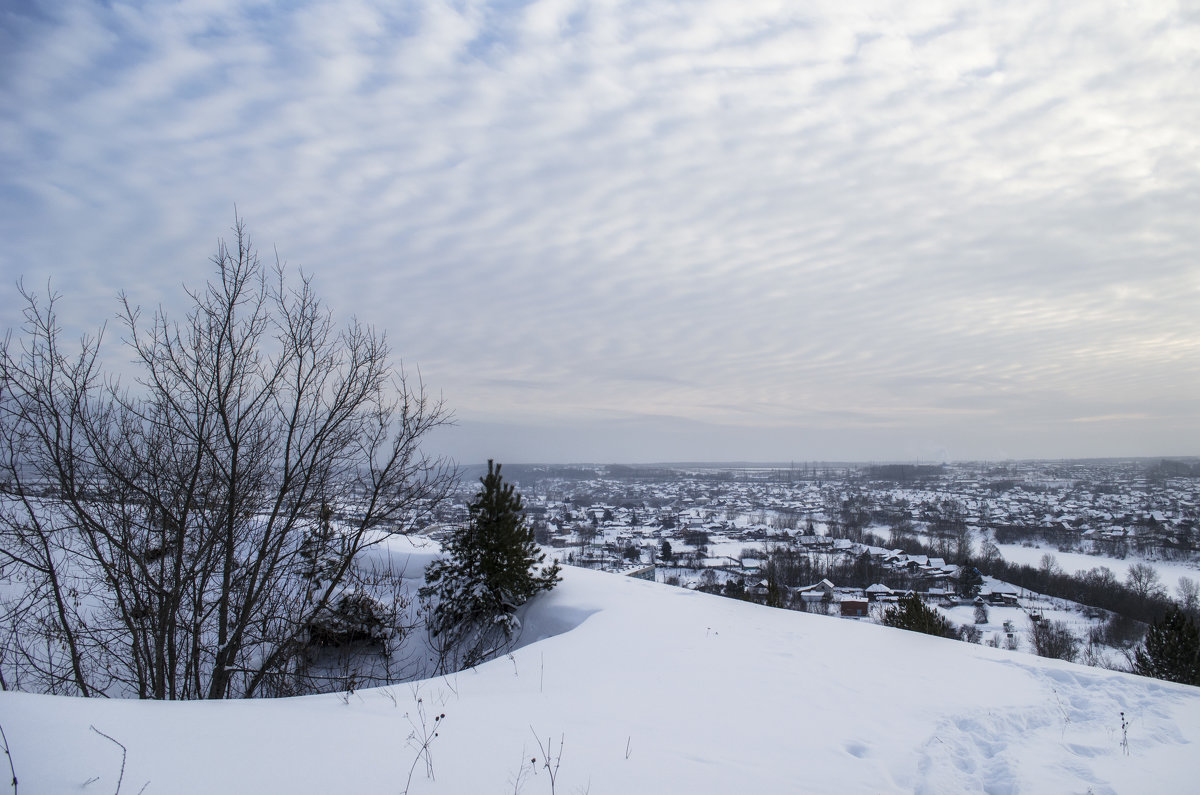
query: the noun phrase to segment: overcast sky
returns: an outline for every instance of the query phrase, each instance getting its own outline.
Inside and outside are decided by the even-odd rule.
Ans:
[[[306,270],[339,318],[354,315],[387,331],[398,356],[455,410],[459,424],[430,441],[461,461],[911,460],[1200,454],[1200,15],[1196,3],[1138,2],[640,2],[561,0],[522,2],[31,2],[16,0],[0,8],[0,319],[6,329],[20,324],[16,279],[62,291],[64,316],[82,330],[114,316],[118,289],[147,306],[181,307],[182,285],[203,285],[217,240],[232,226],[235,204],[262,249]]]

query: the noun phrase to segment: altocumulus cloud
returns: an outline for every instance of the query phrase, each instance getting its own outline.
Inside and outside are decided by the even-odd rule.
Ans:
[[[177,301],[180,283],[197,284],[236,204],[263,246],[311,272],[335,309],[387,328],[398,349],[455,408],[462,424],[436,441],[464,459],[884,458],[1196,454],[1199,440],[1200,340],[1194,321],[1200,290],[1200,20],[1175,3],[930,3],[582,2],[210,2],[78,4],[18,3],[0,14],[0,275],[38,285],[52,276],[72,320],[87,328],[111,315],[118,288],[145,304]],[[4,320],[19,324],[16,301],[4,301]]]

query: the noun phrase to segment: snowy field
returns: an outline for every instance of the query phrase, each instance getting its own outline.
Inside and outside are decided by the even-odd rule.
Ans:
[[[121,743],[127,748],[121,791],[155,793],[277,792],[300,793],[676,793],[793,792],[842,793],[1182,793],[1195,791],[1195,755],[1200,745],[1200,689],[861,623],[779,610],[603,573],[567,568],[561,586],[528,606],[522,646],[510,655],[451,677],[348,694],[265,701],[171,703],[89,700],[0,692],[0,722],[8,739],[22,794],[117,791],[122,759]],[[552,782],[538,739],[559,766]]]
[[[995,641],[1002,646],[1008,641],[1005,621],[1009,622],[1017,649],[1030,654],[1035,654],[1031,635],[1032,624],[1029,618],[1029,610],[1025,607],[987,606],[988,621],[981,624],[975,623],[975,609],[970,606],[956,606],[951,608],[935,608],[957,626],[975,626],[982,634],[981,642]],[[1085,645],[1090,631],[1103,623],[1097,619],[1090,619],[1077,610],[1058,606],[1072,604],[1062,600],[1045,599],[1025,599],[1026,605],[1033,608],[1048,621],[1061,622],[1080,642],[1081,646]],[[1118,658],[1114,657],[1114,662],[1120,662]]]
[[[714,535],[707,547],[709,556],[716,557],[728,557],[738,561],[743,550],[757,550],[765,556],[765,551],[771,546],[773,542],[754,540],[727,540],[724,536]],[[688,549],[687,545],[682,545],[684,549]]]
[[[1003,544],[997,546],[1006,561],[1038,567],[1045,554],[1052,554],[1063,571],[1071,574],[1101,566],[1109,568],[1119,580],[1125,581],[1129,567],[1137,563],[1146,563],[1153,566],[1159,574],[1162,583],[1173,596],[1180,577],[1185,576],[1200,582],[1200,566],[1195,563],[1149,560],[1132,556],[1124,559],[1074,552],[1060,552],[1051,547],[1029,547],[1011,544]]]

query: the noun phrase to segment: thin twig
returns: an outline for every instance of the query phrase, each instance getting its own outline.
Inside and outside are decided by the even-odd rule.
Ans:
[[[528,763],[525,762],[526,754],[525,746],[523,745],[521,753],[522,760],[518,770],[513,780],[513,795],[520,795],[523,784],[527,774],[534,771],[534,766],[536,763],[536,758],[530,758]]]

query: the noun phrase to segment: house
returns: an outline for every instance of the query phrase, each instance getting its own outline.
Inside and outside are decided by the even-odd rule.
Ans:
[[[832,600],[835,587],[834,584],[827,579],[823,579],[816,583],[811,585],[794,588],[792,592],[806,602],[827,601]]]
[[[748,575],[758,574],[761,570],[763,561],[759,559],[746,557],[740,560],[741,569]]]
[[[882,584],[876,583],[865,589],[868,600],[875,601],[887,600],[895,595],[893,590],[887,586]]]
[[[756,583],[750,584],[745,587],[745,592],[748,594],[753,596],[764,597],[768,594],[769,590],[768,582],[765,580],[760,580]]]
[[[925,595],[926,601],[935,601],[939,603],[954,603],[954,592],[946,588],[932,587],[927,589]]]
[[[999,591],[993,590],[993,591],[981,594],[991,605],[1014,606],[1018,606],[1018,596],[1015,592]]]
[[[859,618],[867,616],[869,603],[867,599],[861,598],[847,597],[840,600],[840,615],[843,617],[850,617]]]
[[[655,581],[655,574],[656,568],[654,564],[646,565],[635,565],[624,568],[621,573],[627,576],[652,582]]]

